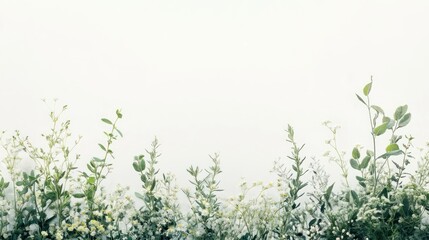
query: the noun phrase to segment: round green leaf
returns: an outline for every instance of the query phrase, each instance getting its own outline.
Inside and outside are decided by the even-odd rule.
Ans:
[[[355,147],[352,152],[352,157],[355,159],[359,159],[360,158],[360,154],[359,150]]]
[[[360,169],[365,169],[368,165],[371,158],[372,157],[368,155],[366,156],[365,156],[360,165]]]
[[[133,162],[133,164],[132,164],[135,171],[140,172],[141,172],[141,170],[140,166],[137,162]]]
[[[395,112],[394,115],[394,119],[397,121],[403,117],[407,111],[408,107],[407,105],[403,105],[403,106],[398,107]]]
[[[363,90],[363,94],[366,96],[368,96],[371,90],[372,86],[372,82],[369,83],[365,86]]]
[[[350,163],[351,167],[357,170],[360,170],[359,164],[358,164],[357,160],[353,159],[350,159]]]
[[[383,134],[387,129],[387,127],[388,123],[384,123],[380,125],[373,130],[373,133],[377,136],[379,136]]]
[[[408,113],[406,114],[401,118],[399,122],[398,127],[403,127],[405,126],[410,122],[411,118],[411,113]]]
[[[399,146],[395,143],[391,144],[386,147],[386,152],[391,152],[397,150],[399,150]]]

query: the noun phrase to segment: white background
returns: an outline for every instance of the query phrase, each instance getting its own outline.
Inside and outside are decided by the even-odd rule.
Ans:
[[[186,168],[191,165],[207,166],[210,162],[208,154],[220,153],[223,172],[221,185],[226,194],[235,193],[241,176],[249,180],[271,180],[274,176],[269,173],[273,162],[280,157],[284,160],[289,151],[284,130],[289,123],[295,127],[297,141],[307,144],[304,152],[310,157],[315,156],[334,176],[330,181],[337,181],[337,169],[322,156],[327,149],[325,141],[331,135],[320,123],[328,119],[342,126],[338,137],[340,148],[348,152],[357,144],[371,146],[367,113],[355,96],[373,75],[374,79],[372,95],[373,103],[383,107],[390,115],[398,105],[408,104],[413,116],[412,121],[403,133],[411,133],[416,137],[415,146],[423,146],[429,137],[428,89],[429,71],[429,1],[193,1],[0,1],[0,129],[11,131],[18,129],[36,142],[41,141],[40,133],[49,129],[49,106],[39,100],[59,98],[58,105],[67,104],[71,107],[65,116],[72,120],[73,133],[85,136],[77,150],[82,156],[82,166],[93,156],[101,155],[96,143],[103,141],[101,117],[113,117],[116,108],[122,108],[124,117],[119,126],[125,136],[114,144],[116,158],[113,162],[115,170],[107,182],[109,186],[118,183],[138,189],[139,181],[131,166],[133,157],[147,148],[155,135],[159,138],[163,155],[160,164],[162,171],[173,171],[182,186],[188,186]]]

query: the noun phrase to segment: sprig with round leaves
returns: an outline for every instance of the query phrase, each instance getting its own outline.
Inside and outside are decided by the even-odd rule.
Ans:
[[[371,82],[365,85],[363,89],[363,93],[367,100],[366,101],[356,93],[356,95],[359,101],[360,101],[367,107],[370,123],[373,146],[373,150],[368,150],[366,155],[362,160],[361,164],[359,164],[359,159],[358,155],[360,156],[358,149],[356,147],[353,151],[350,163],[353,169],[362,170],[369,166],[369,171],[373,178],[372,186],[373,188],[373,193],[375,194],[377,190],[377,185],[385,165],[387,164],[390,176],[390,167],[388,159],[393,156],[402,154],[404,156],[403,163],[408,162],[407,157],[413,157],[400,149],[398,143],[402,136],[395,135],[397,130],[406,126],[411,121],[411,113],[407,113],[408,107],[407,105],[399,106],[395,111],[393,118],[386,116],[384,111],[380,106],[370,104],[370,99],[369,95],[371,91],[373,82],[371,76]],[[388,130],[392,131],[390,141],[383,154],[377,156],[376,138],[384,134]],[[365,187],[366,185],[364,180],[361,176],[358,180],[360,184]],[[380,167],[377,167],[377,161],[384,159],[384,160]],[[392,161],[392,162],[398,169],[402,169],[399,165]],[[378,122],[379,116],[382,116],[381,123]],[[373,159],[371,163],[369,159]],[[406,145],[403,146],[407,149]]]
[[[94,199],[100,187],[101,183],[107,176],[110,173],[112,164],[107,161],[108,157],[114,158],[113,152],[111,148],[113,142],[117,140],[118,136],[123,136],[121,132],[117,127],[118,120],[122,118],[122,114],[120,110],[116,110],[116,116],[113,122],[105,117],[100,120],[110,127],[110,131],[103,133],[106,137],[106,144],[97,144],[103,153],[103,157],[100,158],[96,157],[92,158],[87,165],[88,172],[82,172],[82,175],[85,179],[85,184],[83,193],[76,193],[72,195],[76,198],[85,198],[89,208],[91,219],[94,209]]]
[[[158,162],[158,158],[161,154],[158,153],[159,144],[157,138],[155,138],[151,145],[152,149],[150,151],[146,150],[149,155],[149,159],[147,162],[147,168],[146,166],[146,162],[143,155],[135,156],[134,158],[133,167],[135,171],[139,173],[141,180],[143,184],[142,186],[144,190],[144,194],[139,194],[141,193],[136,192],[136,196],[142,200],[143,200],[146,206],[149,211],[158,211],[162,208],[162,204],[161,199],[155,196],[154,192],[157,184],[156,174],[157,175],[159,171],[154,167]]]
[[[156,137],[151,145],[151,149],[146,151],[150,158],[146,160],[144,155],[135,156],[133,164],[132,164],[135,171],[140,175],[143,191],[135,193],[136,197],[142,200],[144,204],[132,218],[133,222],[135,222],[130,230],[138,239],[147,239],[151,238],[160,239],[170,239],[174,236],[178,235],[182,235],[182,233],[171,230],[176,229],[177,223],[182,217],[180,212],[179,207],[175,201],[176,193],[176,189],[173,185],[173,176],[169,174],[162,174],[162,178],[158,179],[157,176],[160,170],[155,168],[158,162],[158,158],[162,155],[158,152],[159,145],[158,140]]]

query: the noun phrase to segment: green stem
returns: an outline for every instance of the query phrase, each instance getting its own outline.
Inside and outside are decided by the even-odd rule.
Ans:
[[[374,174],[374,189],[373,191],[375,195],[377,184],[377,176],[376,159],[376,141],[374,133],[374,126],[371,113],[370,102],[369,96],[367,96],[367,106],[369,117],[370,122],[372,139],[373,145],[373,154]]]

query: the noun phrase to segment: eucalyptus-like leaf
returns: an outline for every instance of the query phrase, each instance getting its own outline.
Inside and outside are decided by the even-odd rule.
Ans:
[[[145,164],[145,160],[143,159],[141,159],[139,164],[140,166],[141,171],[143,171],[144,170],[146,165]]]
[[[140,178],[142,182],[146,184],[147,180],[146,176],[143,174],[142,174]]]
[[[358,161],[354,159],[350,159],[350,163],[351,167],[357,170],[360,170],[360,167],[358,162],[356,162]]]
[[[379,136],[385,133],[387,129],[387,125],[389,124],[386,123],[384,123],[378,126],[379,127],[374,128],[373,132],[375,136]]]
[[[352,157],[355,159],[359,159],[360,157],[360,153],[358,149],[358,148],[355,147],[352,152]]]
[[[399,122],[398,127],[403,127],[405,126],[410,122],[411,118],[411,113],[408,113],[406,114],[401,118]]]
[[[359,166],[361,168],[359,169],[363,169],[367,168],[368,165],[370,161],[371,157],[372,156],[367,155],[367,157],[366,155],[362,161]]]
[[[371,108],[372,108],[377,112],[383,115],[384,117],[385,114],[382,108],[376,105],[372,105]]]
[[[366,96],[368,96],[371,90],[372,86],[372,81],[366,85],[363,89],[363,94]]]
[[[403,151],[401,150],[392,150],[394,151],[383,153],[385,154],[380,155],[377,159],[378,159],[382,158],[385,159],[391,156],[395,156],[398,155],[403,154]]]
[[[351,190],[351,195],[357,207],[358,206],[360,205],[360,202],[358,194],[353,190]]]
[[[392,129],[394,127],[395,123],[395,122],[394,120],[387,117],[384,117],[383,119],[383,123],[387,123],[387,129]]]
[[[399,146],[395,143],[391,143],[393,144],[389,144],[386,148],[386,152],[390,152],[394,151],[399,150]]]
[[[356,179],[359,181],[366,181],[366,179],[362,177],[358,176],[356,176]]]
[[[403,117],[407,111],[408,107],[407,105],[403,105],[403,106],[398,107],[395,112],[394,115],[394,119],[397,121]]]
[[[142,171],[139,164],[137,162],[133,162],[132,167],[133,165],[134,170],[137,172],[141,172]]]

